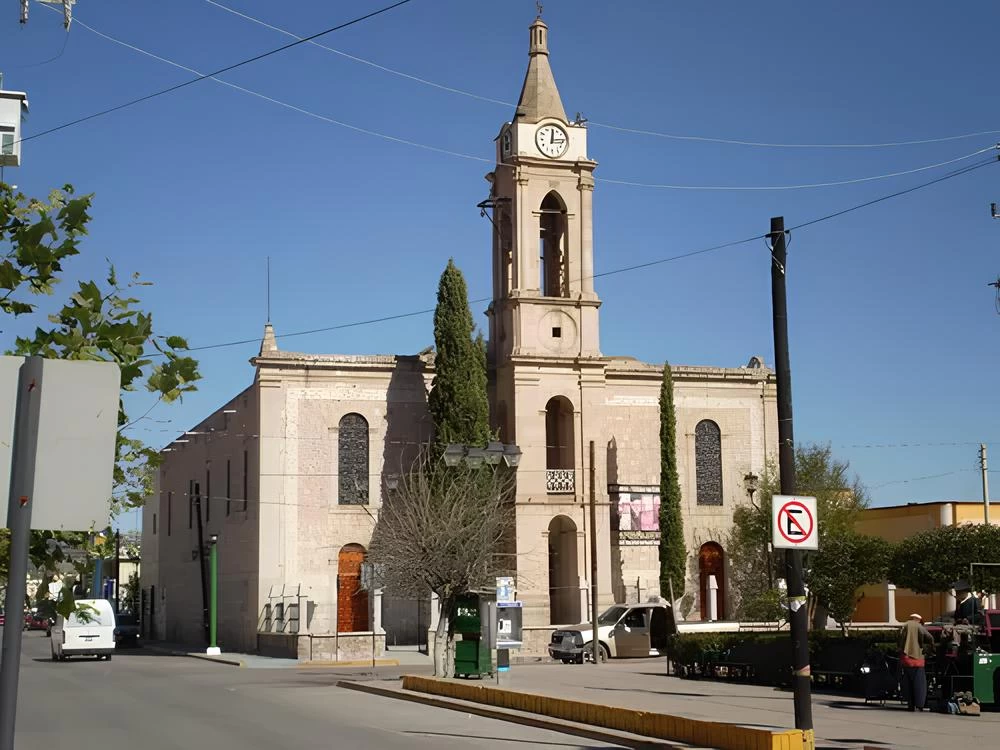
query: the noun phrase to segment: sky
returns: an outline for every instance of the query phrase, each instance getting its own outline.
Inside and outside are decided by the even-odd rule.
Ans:
[[[76,281],[103,275],[108,261],[155,284],[138,290],[159,332],[186,336],[194,347],[260,338],[267,315],[266,257],[271,259],[271,318],[279,336],[433,308],[438,277],[450,256],[462,268],[474,300],[490,293],[490,227],[475,205],[486,196],[495,137],[513,112],[527,62],[528,28],[536,14],[534,1],[413,0],[397,9],[316,40],[338,52],[304,44],[219,76],[255,95],[209,80],[23,143],[23,166],[4,175],[25,193],[40,196],[66,183],[95,196],[91,233],[68,269],[64,295]],[[589,118],[589,155],[599,163],[594,201],[595,269],[598,274],[766,233],[773,215],[792,227],[996,157],[1000,128],[992,2],[965,2],[941,12],[939,3],[689,3],[546,0],[551,62],[566,111]],[[989,203],[1000,200],[1000,166],[991,165],[933,186],[792,232],[787,273],[796,441],[829,443],[870,489],[874,505],[981,497],[978,445],[987,442],[1000,465],[996,291],[987,285],[1000,276],[1000,221],[990,219]],[[169,3],[79,0],[68,36],[59,15],[34,2],[24,27],[12,1],[0,19],[0,64],[5,88],[29,92],[28,136],[190,79],[194,75],[163,60],[206,73],[294,41],[222,6],[304,37],[382,7],[378,0],[280,3],[245,0],[173,0]],[[599,279],[603,353],[678,364],[740,366],[757,354],[773,365],[769,255],[762,239]],[[134,433],[160,447],[250,384],[256,343],[198,350],[204,380],[181,404],[156,406]],[[414,353],[433,343],[431,315],[279,339],[282,349],[322,353]],[[889,147],[829,148],[741,145],[717,140],[777,144],[881,144],[969,135],[973,137]],[[907,172],[943,162],[954,163],[897,176],[825,187],[768,190]],[[6,346],[38,320],[6,321],[0,337]],[[154,402],[137,393],[128,405],[139,414]],[[485,327],[484,302],[473,311]]]

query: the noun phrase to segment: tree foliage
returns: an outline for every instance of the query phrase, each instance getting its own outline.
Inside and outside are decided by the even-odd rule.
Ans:
[[[824,539],[820,553],[813,556],[811,568],[808,572],[808,583],[811,594],[841,626],[845,634],[859,600],[858,591],[861,587],[882,582],[886,579],[892,546],[884,539],[848,531],[830,534]]]
[[[56,312],[39,321],[31,334],[18,337],[8,353],[25,356],[115,362],[121,370],[121,393],[144,391],[154,395],[158,402],[171,402],[194,390],[200,377],[196,361],[185,353],[187,342],[181,337],[156,334],[151,314],[143,310],[134,290],[150,284],[136,274],[123,284],[112,266],[103,281],[82,280]],[[80,253],[80,243],[87,232],[93,195],[76,196],[71,185],[51,192],[47,201],[27,197],[0,182],[0,312],[16,317],[38,315],[38,295],[53,295],[57,284],[64,279],[66,261]],[[112,514],[140,506],[153,489],[152,479],[159,460],[158,452],[125,432],[141,418],[131,421],[123,398],[119,404],[113,492],[108,501]],[[91,556],[99,553],[89,535],[35,532],[31,546],[32,562],[51,576],[66,559],[65,551],[68,546],[87,549]]]
[[[402,475],[397,489],[388,494],[380,511],[367,558],[376,566],[378,581],[389,594],[412,598],[424,597],[432,592],[438,596],[441,612],[435,643],[435,669],[437,674],[448,675],[453,665],[453,636],[450,615],[456,597],[465,592],[494,587],[496,575],[513,573],[514,558],[506,553],[514,519],[513,499],[514,472],[502,466],[473,469],[462,464],[454,468],[442,468],[429,450],[422,454],[411,470]]]
[[[440,445],[455,443],[483,447],[490,438],[485,347],[481,337],[473,337],[475,327],[468,300],[467,285],[461,272],[450,259],[440,278],[434,320],[435,360],[435,373],[429,397],[429,408],[435,428],[435,440]]]
[[[895,545],[888,571],[889,579],[897,586],[910,589],[918,593],[947,592],[958,579],[970,580],[970,563],[1000,563],[1000,527],[982,524],[968,524],[956,526],[947,526],[928,530],[909,537]],[[976,567],[971,583],[977,590],[993,593],[1000,592],[1000,565]]]
[[[795,457],[797,494],[816,497],[820,539],[819,552],[806,552],[804,562],[812,607],[819,603],[828,608],[832,596],[818,596],[808,571],[820,570],[820,576],[833,576],[837,568],[835,561],[822,559],[828,552],[831,558],[840,550],[852,549],[858,551],[857,564],[864,567],[854,572],[855,579],[866,582],[855,586],[835,602],[839,615],[848,620],[850,616],[843,602],[853,597],[858,587],[885,573],[884,560],[877,555],[861,555],[870,549],[864,544],[855,542],[854,524],[861,510],[868,505],[868,492],[858,477],[851,473],[849,463],[835,458],[829,445],[796,445]],[[736,596],[740,616],[749,617],[749,608],[759,611],[770,607],[775,597],[767,594],[773,587],[771,582],[784,577],[783,554],[766,552],[771,539],[772,497],[781,493],[777,468],[769,464],[765,469],[755,504],[736,507],[733,516],[734,523],[726,547],[730,556],[732,574],[731,589]],[[852,582],[841,578],[846,586]]]
[[[660,594],[667,596],[672,583],[674,596],[679,598],[684,594],[687,555],[684,537],[676,442],[676,415],[674,406],[672,372],[669,363],[665,363],[659,403],[660,411],[660,497],[659,518],[660,540],[659,552],[660,564]]]

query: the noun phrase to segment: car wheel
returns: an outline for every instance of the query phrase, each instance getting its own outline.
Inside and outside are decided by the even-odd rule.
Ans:
[[[112,655],[110,654],[108,654],[104,656],[105,660],[109,661],[112,659]]]
[[[606,663],[610,657],[608,648],[603,644],[599,644],[598,655],[599,663]],[[584,647],[584,652],[582,659],[589,663],[593,660],[593,649],[592,642],[586,644]]]
[[[574,663],[575,659],[566,658],[561,659],[561,660],[563,664],[570,664]]]
[[[51,652],[51,660],[54,662],[58,661],[58,659],[57,655],[53,652]]]

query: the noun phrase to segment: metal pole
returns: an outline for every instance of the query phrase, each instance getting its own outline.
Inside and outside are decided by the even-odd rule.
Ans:
[[[783,217],[772,217],[770,235],[772,250],[770,261],[771,271],[773,328],[777,389],[780,485],[782,495],[794,495],[796,485],[794,452],[791,376],[788,338],[786,288],[786,237]],[[808,613],[803,579],[802,550],[786,550],[785,562],[790,612],[789,616],[793,651],[793,686],[795,725],[797,729],[813,730],[811,706],[811,676],[808,637]]]
[[[20,620],[26,596],[32,508],[31,497],[25,494],[34,474],[38,434],[38,417],[42,386],[40,365],[36,369],[29,366],[33,358],[25,361],[21,368],[16,403],[15,430],[13,438],[7,526],[10,530],[10,559],[5,604],[8,625],[3,629],[2,658],[0,665],[0,750],[13,750],[23,626]]]
[[[590,500],[589,517],[590,551],[590,572],[591,584],[590,588],[592,636],[592,660],[594,664],[599,664],[600,647],[598,633],[598,589],[597,580],[598,572],[597,549],[596,510],[596,476],[595,453],[595,443],[592,439],[589,444],[589,456],[590,466],[589,489]]]
[[[984,520],[986,524],[990,524],[990,500],[988,480],[988,473],[987,450],[986,444],[980,444],[981,459],[982,481],[982,486],[984,509]]]
[[[210,601],[209,624],[209,646],[212,650],[217,649],[217,627],[218,605],[218,547],[217,540],[213,540],[210,547]]]
[[[206,579],[206,563],[204,549],[203,528],[201,507],[200,484],[194,483],[194,500],[197,519],[197,536],[199,568],[203,609],[203,629],[204,637],[209,637],[209,594]]]
[[[120,560],[121,556],[120,539],[120,530],[116,530],[115,535],[115,614],[120,613]]]

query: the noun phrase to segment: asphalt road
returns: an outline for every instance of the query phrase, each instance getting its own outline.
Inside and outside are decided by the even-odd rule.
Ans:
[[[82,659],[52,663],[45,633],[24,633],[20,679],[16,743],[17,750],[45,750],[74,747],[108,750],[249,750],[291,747],[301,750],[395,749],[536,747],[559,749],[611,747],[567,735],[336,688],[337,676],[318,670],[278,669],[251,669],[220,665],[185,657],[159,656],[138,651],[117,653],[111,662]]]

